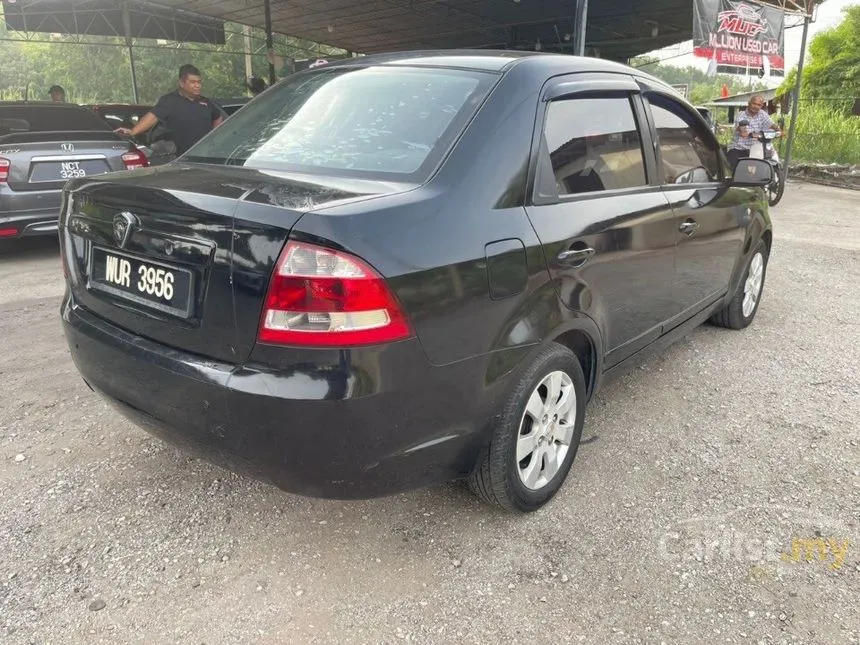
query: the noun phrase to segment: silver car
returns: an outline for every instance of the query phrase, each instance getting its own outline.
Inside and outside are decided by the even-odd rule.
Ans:
[[[17,238],[26,236],[56,233],[62,188],[69,179],[105,174],[113,171],[128,170],[149,165],[145,154],[133,144],[117,136],[105,122],[91,111],[73,104],[42,102],[0,102],[0,238]]]

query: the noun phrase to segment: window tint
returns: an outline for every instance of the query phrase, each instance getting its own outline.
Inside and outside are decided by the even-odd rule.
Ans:
[[[580,98],[554,101],[549,104],[545,124],[544,135],[559,196],[599,191],[622,189],[647,185],[641,142],[629,97],[618,96],[613,98]]]
[[[302,73],[274,86],[232,116],[185,155],[185,160],[236,165],[264,169],[306,172],[327,172],[363,176],[393,175],[399,178],[423,176],[441,157],[497,79],[496,75],[473,71],[415,68],[391,66],[363,68],[347,67],[320,68],[310,73]]]
[[[108,124],[91,111],[77,106],[48,105],[10,106],[0,106],[0,129],[9,130],[6,134],[13,132],[79,131],[106,130],[110,129]]]
[[[131,128],[139,122],[140,116],[141,115],[135,114],[112,111],[102,113],[101,117],[114,127],[126,127]]]
[[[660,180],[665,183],[698,183],[720,181],[720,169],[717,149],[712,144],[707,130],[678,102],[660,95],[652,95],[648,97],[658,137],[658,141],[662,162]]]

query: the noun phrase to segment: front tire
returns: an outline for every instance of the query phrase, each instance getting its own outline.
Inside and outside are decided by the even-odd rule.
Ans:
[[[746,327],[753,321],[759,306],[763,292],[769,253],[766,243],[761,239],[752,254],[743,278],[733,298],[726,307],[712,316],[711,322],[719,326],[734,329],[742,329]]]
[[[566,347],[553,343],[543,350],[516,383],[510,397],[504,406],[490,442],[469,479],[470,488],[479,498],[513,512],[533,512],[545,505],[558,491],[567,477],[579,446],[584,420],[586,400],[584,375],[577,357]]]

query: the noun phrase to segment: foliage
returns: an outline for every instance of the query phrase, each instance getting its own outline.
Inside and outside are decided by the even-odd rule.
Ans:
[[[755,81],[751,88],[747,78],[730,75],[718,75],[714,77],[709,77],[706,72],[693,66],[679,67],[661,64],[657,58],[639,57],[631,61],[632,66],[639,68],[671,85],[682,84],[687,84],[689,88],[688,98],[694,105],[702,105],[720,97],[721,90],[724,84],[728,87],[730,95],[753,90],[766,89],[766,85],[759,81]]]
[[[73,38],[43,34],[40,42],[0,41],[0,60],[4,61],[0,78],[0,97],[4,100],[48,100],[47,91],[53,83],[65,87],[67,100],[81,104],[118,102],[133,103],[133,95],[128,51],[122,38],[100,37],[86,37],[88,41],[104,44],[77,44]],[[140,101],[151,105],[159,96],[176,87],[178,66],[190,62],[200,69],[204,78],[204,95],[223,98],[245,95],[245,55],[240,53],[245,47],[241,25],[226,23],[226,43],[221,46],[198,44],[158,44],[150,39],[136,42],[134,54]],[[336,54],[342,51],[298,38],[275,36],[275,50],[279,55],[299,59]],[[268,78],[268,66],[264,51],[252,55],[252,73]],[[251,29],[252,43],[258,47],[264,41],[263,31]],[[8,36],[0,15],[0,37]]]
[[[808,98],[860,97],[860,4],[844,8],[845,17],[840,24],[817,34],[811,41],[809,47],[809,58],[804,67],[802,96]],[[786,93],[794,88],[796,80],[796,69],[792,69],[780,89],[780,93]]]
[[[809,57],[804,67],[802,88],[791,161],[855,164],[860,162],[860,118],[852,115],[853,97],[860,97],[860,5],[853,5],[844,9],[845,17],[839,25],[821,32],[812,39],[809,46]],[[793,91],[797,80],[797,68],[790,71],[777,93],[786,94]]]
[[[860,118],[851,115],[845,108],[845,103],[828,101],[801,100],[792,153],[792,161],[850,164],[857,164],[860,160]],[[784,138],[781,142],[783,149],[785,144]]]

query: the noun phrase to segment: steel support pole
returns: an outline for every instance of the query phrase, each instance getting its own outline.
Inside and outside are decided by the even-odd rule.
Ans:
[[[805,17],[802,35],[800,57],[797,70],[797,74],[794,92],[794,97],[792,102],[791,119],[784,158],[783,173],[783,182],[787,176],[796,130],[796,125],[799,107],[800,96],[802,87],[802,77],[807,41],[808,29],[810,22],[810,17],[807,13]]]
[[[253,74],[251,34],[251,28],[247,25],[243,25],[244,46],[245,52],[245,66],[246,82]]]
[[[125,40],[129,58],[133,97],[135,104],[140,104],[134,56],[130,17],[128,2],[123,2],[122,14]]]
[[[267,53],[274,55],[274,49],[272,28],[271,7],[270,0],[264,0],[264,12],[266,39],[266,43]],[[269,62],[269,84],[272,85],[276,82],[276,72],[274,62],[274,57]]]
[[[586,28],[588,13],[588,0],[576,0],[575,17],[574,48],[574,55],[585,56]]]

